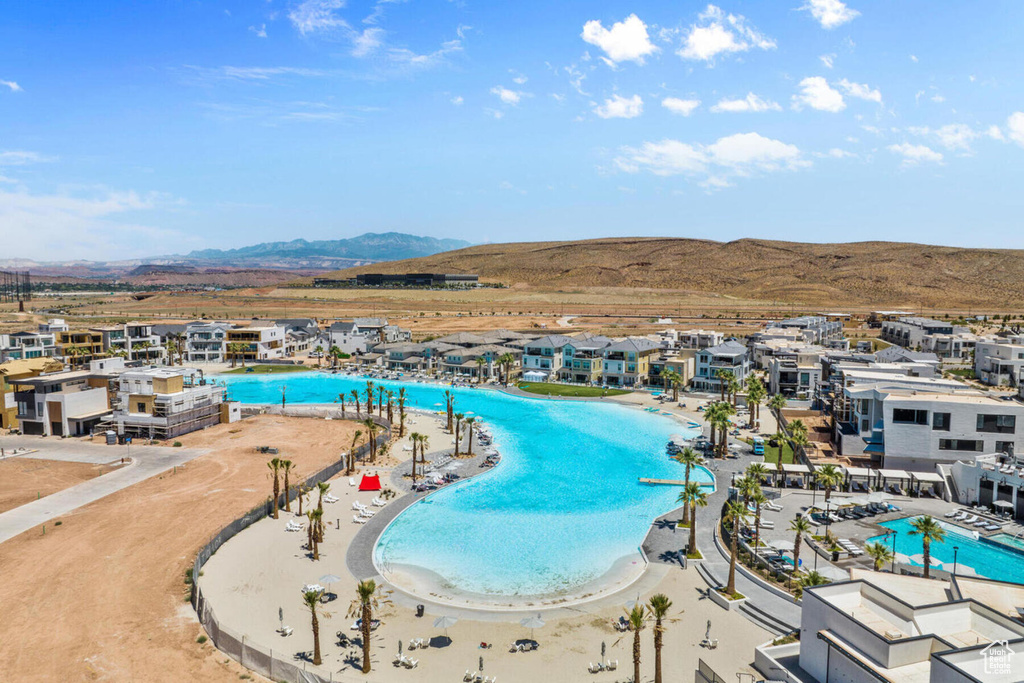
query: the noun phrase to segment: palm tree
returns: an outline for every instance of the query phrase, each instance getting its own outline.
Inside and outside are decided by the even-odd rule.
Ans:
[[[367,430],[368,439],[370,446],[370,461],[375,463],[376,459],[377,450],[376,435],[378,431],[378,426],[371,417],[367,417],[362,423]]]
[[[743,387],[741,383],[735,376],[727,378],[726,382],[727,390],[731,397],[731,405],[735,408],[737,404],[737,396],[739,389]]]
[[[662,683],[662,668],[661,653],[663,645],[663,637],[665,629],[664,622],[672,603],[666,595],[658,593],[654,595],[650,598],[648,608],[655,621],[654,628],[655,672],[655,683]]]
[[[705,507],[708,503],[708,497],[702,486],[695,482],[690,482],[679,495],[679,501],[690,507],[690,531],[688,545],[688,554],[693,554],[696,550],[696,511],[698,507]]]
[[[512,365],[514,364],[515,360],[514,356],[511,353],[507,352],[498,357],[498,362],[502,369],[502,383],[506,385],[508,384]]]
[[[800,579],[801,586],[805,587],[820,586],[830,582],[816,571],[812,571]]]
[[[356,430],[353,436],[352,444],[348,456],[346,466],[346,476],[350,476],[353,472],[356,453],[356,447],[359,440],[364,433],[360,430]]]
[[[307,532],[307,547],[311,554],[314,552],[315,540],[315,536],[314,532],[315,526],[315,521],[314,510],[307,510],[306,515],[308,521]]]
[[[879,572],[885,564],[892,562],[894,556],[890,547],[880,542],[873,542],[865,545],[865,551],[872,560],[874,571]]]
[[[759,484],[767,477],[768,471],[764,464],[756,462],[748,465],[746,472],[746,476],[751,478]]]
[[[465,417],[463,413],[457,413],[454,415],[455,421],[455,431],[454,429],[455,444],[454,455],[458,457],[459,451],[459,446],[461,431],[461,422]]]
[[[286,511],[291,512],[290,503],[290,493],[289,476],[293,465],[292,461],[283,458],[280,462],[284,477],[285,505]]]
[[[275,457],[267,463],[268,467],[273,471],[273,519],[279,519],[278,506],[280,491],[279,473],[281,466],[281,459]]]
[[[386,390],[384,386],[378,386],[377,391],[378,413],[378,417],[384,417],[384,399],[386,394]]]
[[[319,635],[319,623],[317,611],[323,591],[310,590],[303,593],[303,602],[310,611],[312,620],[312,626],[314,645],[313,659],[312,663],[319,666],[322,662],[321,655]],[[325,618],[329,615],[324,614]]]
[[[782,423],[781,410],[786,406],[786,398],[780,394],[776,394],[769,399],[767,403],[768,408],[774,412],[777,426],[775,438],[778,445],[776,476],[777,482],[782,478],[783,472],[783,454],[786,437],[782,427]]]
[[[329,348],[328,353],[331,358],[331,364],[332,368],[336,368],[337,364],[341,359],[342,352],[340,348],[334,345]]]
[[[747,401],[748,407],[752,409],[752,421],[755,429],[759,429],[760,411],[760,406],[767,396],[767,392],[761,380],[756,375],[751,375],[746,379],[747,391]]]
[[[312,536],[313,544],[312,549],[313,555],[312,560],[319,561],[319,544],[322,540],[323,536],[323,511],[321,507],[310,512],[313,527]]]
[[[749,505],[750,501],[756,494],[761,492],[761,487],[757,480],[753,477],[748,475],[744,475],[734,481],[734,486],[739,494],[742,498],[744,505]]]
[[[760,526],[762,507],[769,500],[759,488],[749,500],[755,505],[755,529],[754,548],[756,553],[760,547]]]
[[[712,424],[712,430],[718,429],[718,442],[717,447],[722,458],[727,454],[728,438],[728,429],[731,424],[729,418],[736,413],[735,409],[729,402],[719,402],[714,404],[714,409],[711,416]],[[705,415],[705,419],[708,419],[706,408]]]
[[[731,525],[731,543],[730,566],[726,591],[730,598],[736,593],[735,586],[735,582],[736,564],[738,556],[738,544],[740,532],[740,526],[749,514],[745,504],[741,501],[737,500],[730,500],[726,506],[726,513],[723,518],[727,522]]]
[[[930,546],[933,541],[942,543],[946,536],[946,531],[938,522],[928,515],[915,518],[911,523],[911,529],[908,533],[913,536],[921,536],[923,544],[923,552],[924,578],[930,578]]]
[[[373,579],[359,582],[356,588],[357,598],[350,608],[350,617],[358,616],[361,621],[361,629],[363,656],[362,673],[369,673],[371,669],[370,652],[370,639],[373,610],[377,601],[375,595],[377,591],[377,587]]]
[[[703,413],[703,417],[710,427],[710,444],[712,453],[717,455],[717,428],[720,417],[720,405],[717,401],[707,404]]]
[[[482,356],[478,356],[475,360],[477,367],[477,373],[478,379],[482,384],[483,378],[483,367],[488,364],[488,360]]]
[[[465,422],[468,427],[468,431],[467,442],[468,446],[467,453],[468,455],[472,455],[472,448],[473,426],[476,421],[476,417],[466,417]]]
[[[421,434],[419,439],[420,445],[419,450],[421,470],[425,467],[426,462],[425,457],[426,450],[429,445],[429,438],[427,434]]]
[[[720,399],[721,403],[726,401],[726,396],[727,386],[730,379],[735,379],[735,374],[731,371],[723,369],[714,370],[714,375],[719,381],[721,394]]]
[[[399,413],[399,438],[404,437],[405,419],[405,405],[407,398],[406,390],[404,387],[399,389],[397,401]]]
[[[449,390],[445,390],[444,395],[446,407],[447,422],[446,427],[447,431],[452,431],[453,425],[455,395]]]
[[[830,499],[832,490],[836,488],[842,480],[842,474],[834,464],[826,464],[815,470],[815,477],[818,483],[822,484],[825,488],[825,501],[826,505]]]
[[[318,491],[318,502],[317,509],[322,510],[323,500],[324,495],[330,490],[330,482],[319,482],[316,484]]]
[[[793,557],[794,561],[793,569],[793,573],[797,572],[799,568],[799,559],[803,534],[811,532],[811,522],[805,517],[797,517],[790,522],[789,530],[795,532]]]
[[[630,611],[626,613],[630,628],[634,631],[633,652],[633,656],[634,672],[633,681],[640,682],[641,647],[641,639],[640,634],[646,622],[646,617],[645,606],[641,603],[637,602]]]
[[[372,381],[367,381],[365,392],[366,403],[366,407],[368,415],[372,415],[373,409],[374,385]]]
[[[678,402],[679,398],[679,387],[682,382],[682,376],[677,372],[673,370],[668,370],[662,373],[662,377],[667,386],[673,391],[673,402]]]
[[[322,358],[324,351],[323,346],[318,344],[313,351],[317,354],[318,366],[318,370],[322,365]]]
[[[346,417],[345,412],[345,407],[346,393],[339,393],[339,398],[335,401],[340,404],[342,416],[343,420]]]
[[[411,473],[413,484],[416,480],[416,465],[417,461],[416,457],[421,435],[417,432],[412,432],[410,435],[410,439],[412,446],[412,473]]]
[[[387,401],[386,406],[387,419],[389,423],[393,423],[394,402],[393,398],[395,393],[391,391],[387,391],[386,394]]]
[[[684,491],[690,482],[691,468],[702,465],[704,461],[703,457],[690,447],[685,447],[681,452],[672,457],[678,463],[685,466]],[[687,524],[689,516],[688,508],[684,506],[683,517],[682,521]]]

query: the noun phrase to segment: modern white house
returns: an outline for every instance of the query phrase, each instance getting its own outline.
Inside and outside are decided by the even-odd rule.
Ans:
[[[721,392],[721,382],[718,374],[723,371],[730,371],[740,383],[744,382],[750,368],[748,351],[747,347],[734,340],[730,340],[718,345],[701,350],[697,353],[694,378],[692,384],[694,389],[700,391]]]
[[[285,346],[286,334],[285,327],[272,322],[259,323],[255,322],[245,327],[237,327],[227,330],[226,345],[226,356],[228,360],[235,359],[248,362],[283,358],[285,354]]]
[[[956,327],[950,322],[916,316],[905,316],[882,322],[880,337],[883,341],[912,349],[922,349],[926,335],[951,335],[958,333],[970,332],[966,328]]]
[[[657,333],[670,349],[702,349],[722,343],[724,339],[723,333],[717,331],[698,329],[679,331],[675,329],[667,329]]]
[[[117,386],[111,422],[118,434],[148,438],[167,439],[230,420],[230,411],[224,405],[225,388],[204,379],[202,371],[189,368],[150,368],[122,372],[116,380]]]
[[[650,373],[650,363],[662,350],[659,344],[645,337],[631,337],[611,343],[603,349],[604,357],[602,365],[602,383],[613,386],[635,386],[647,383]]]
[[[562,367],[559,372],[558,378],[562,381],[586,384],[595,384],[600,382],[603,365],[604,350],[613,343],[612,339],[604,336],[588,334],[574,335],[569,342],[563,348]]]
[[[227,332],[232,328],[231,324],[224,322],[197,322],[186,325],[185,336],[185,352],[187,359],[191,362],[224,362],[226,358]]]
[[[815,345],[799,347],[787,347],[776,350],[774,354],[767,359],[768,381],[768,393],[801,399],[810,399],[817,395],[823,371],[821,360],[827,351],[821,346]]]
[[[767,331],[780,330],[795,330],[799,331],[804,342],[811,344],[827,345],[828,342],[841,339],[843,335],[843,326],[840,320],[832,320],[825,316],[801,316],[794,318],[769,322],[767,326]]]
[[[989,385],[1017,387],[1021,387],[1022,370],[1024,366],[1024,335],[1001,339],[979,340],[975,347],[975,359],[974,368],[977,379]]]
[[[111,411],[108,399],[107,380],[96,377],[90,369],[53,373],[17,380],[14,398],[17,404],[17,419],[24,434],[48,436],[75,436],[87,434]]]
[[[854,570],[854,579],[808,588],[803,593],[799,642],[780,646],[764,645],[755,650],[755,667],[768,679],[794,683],[810,681],[821,683],[877,683],[890,681],[904,683],[1012,683],[1024,680],[1024,624],[1006,613],[1005,607],[1022,594],[1021,585],[961,576],[940,580]]]
[[[326,334],[328,347],[336,345],[342,352],[355,355],[365,353],[377,344],[384,344],[411,341],[411,331],[394,325],[390,325],[386,319],[380,318],[356,318],[351,322],[339,321],[332,324],[328,329]]]
[[[550,335],[526,343],[523,350],[523,378],[532,381],[547,381],[557,379],[563,366],[564,347],[573,342],[572,338],[562,335]]]
[[[25,331],[6,334],[0,334],[0,362],[11,360],[20,360],[34,358],[53,357],[56,353],[56,332],[34,332]]]

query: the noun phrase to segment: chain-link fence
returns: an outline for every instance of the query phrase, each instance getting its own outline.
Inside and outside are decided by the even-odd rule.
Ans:
[[[191,602],[201,623],[215,646],[247,668],[274,681],[284,681],[288,683],[328,683],[342,680],[331,676],[326,678],[306,670],[306,663],[298,664],[275,658],[274,651],[247,640],[245,636],[235,633],[217,621],[212,605],[207,601],[199,585],[199,579],[202,568],[208,560],[221,546],[235,535],[261,519],[272,514],[272,500],[269,498],[226,526],[199,550],[193,565]],[[329,480],[345,468],[345,457],[309,477],[302,484],[307,488],[314,488],[317,483]],[[390,425],[387,421],[374,418],[386,430],[377,440],[378,444],[385,443],[390,437]],[[281,494],[279,506],[283,507],[286,495],[292,499],[298,496],[299,487],[294,487],[293,491]],[[360,460],[369,453],[369,443],[356,449],[355,456]]]

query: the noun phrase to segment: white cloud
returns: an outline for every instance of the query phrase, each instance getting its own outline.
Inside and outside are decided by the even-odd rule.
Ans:
[[[1009,139],[1024,147],[1024,112],[1015,112],[1008,117],[1007,124],[1007,135]]]
[[[731,113],[748,112],[781,111],[780,104],[770,100],[765,100],[750,92],[744,99],[722,99],[715,105],[711,107],[711,111],[717,113],[727,112]]]
[[[405,48],[392,48],[387,51],[387,57],[393,64],[417,68],[428,68],[443,62],[448,56],[462,51],[461,39],[453,39],[442,43],[438,49],[430,53],[420,54]]]
[[[821,158],[831,158],[835,159],[852,158],[856,158],[858,154],[839,148],[830,148],[826,153],[815,152],[814,156]]]
[[[640,147],[622,147],[620,156],[615,159],[616,167],[625,172],[636,173],[645,170],[659,176],[683,175],[700,178],[699,184],[706,189],[717,189],[730,186],[730,177],[747,177],[757,173],[799,169],[809,165],[797,147],[753,133],[743,133],[720,138],[710,145],[694,145],[671,139],[654,142],[646,142]]]
[[[464,103],[464,98],[461,96],[456,96],[450,99],[450,101],[453,105],[460,106]]]
[[[511,73],[515,74],[512,79],[517,85],[521,85],[525,84],[528,80],[527,76],[520,74],[515,73],[517,72],[512,71]]]
[[[0,80],[0,86],[5,86],[9,88],[11,92],[22,92],[23,89],[17,82],[4,80]]]
[[[610,99],[606,99],[603,104],[594,106],[594,112],[600,117],[605,119],[614,118],[634,118],[641,115],[643,110],[643,101],[639,94],[628,98],[615,94]]]
[[[995,125],[991,125],[986,131],[985,135],[990,138],[994,140],[1001,141],[1005,141],[1005,137],[999,126]]]
[[[807,77],[800,82],[801,93],[793,96],[793,107],[798,110],[805,105],[818,110],[835,113],[843,110],[846,106],[841,93],[830,87],[825,78],[821,77]]]
[[[937,95],[934,95],[930,98],[932,102],[937,103],[941,103],[945,102],[945,97],[940,94],[935,94]]]
[[[303,35],[340,28],[349,26],[346,21],[336,14],[337,10],[343,8],[345,4],[344,0],[304,0],[289,12],[288,17],[297,30]]]
[[[370,27],[361,32],[353,32],[351,38],[353,46],[351,52],[352,56],[359,57],[365,57],[376,51],[383,43],[384,30],[376,27]]]
[[[502,103],[509,105],[518,105],[523,97],[523,93],[511,90],[501,86],[495,86],[489,91],[498,97]]]
[[[598,19],[589,21],[584,25],[581,36],[585,42],[596,46],[603,50],[611,62],[616,64],[625,61],[632,61],[642,65],[646,57],[658,51],[657,47],[650,42],[646,24],[635,15],[631,15],[622,21],[615,23],[607,30]]]
[[[684,116],[688,116],[701,104],[700,100],[685,100],[678,98],[668,97],[662,100],[661,105],[674,114],[678,114]]]
[[[39,163],[53,161],[53,157],[42,155],[36,152],[20,150],[10,150],[8,151],[0,151],[0,166],[20,166],[35,163]]]
[[[724,13],[720,8],[709,4],[704,12],[699,15],[697,23],[691,26],[684,39],[683,47],[676,52],[681,58],[711,62],[717,55],[749,51],[754,48],[765,50],[776,48],[774,40],[766,37],[749,24],[743,16]]]
[[[948,124],[936,129],[925,127],[909,127],[908,129],[911,133],[919,136],[932,138],[948,150],[967,152],[971,152],[971,142],[980,136],[980,133],[967,124]]]
[[[876,89],[872,90],[867,84],[860,84],[852,82],[844,78],[836,84],[845,91],[847,95],[856,98],[875,102],[881,104],[882,98],[880,90]]]
[[[915,63],[918,63],[919,60],[917,56],[912,54],[908,56],[910,60]]]
[[[858,11],[850,8],[840,0],[809,0],[799,9],[809,11],[814,19],[818,21],[824,29],[833,29],[852,20],[861,14]]]
[[[903,143],[888,146],[890,151],[903,157],[903,164],[907,166],[916,164],[920,162],[934,162],[939,163],[943,160],[943,155],[923,145],[915,145],[908,143]]]
[[[239,67],[230,65],[215,68],[195,67],[185,67],[203,79],[218,80],[257,81],[268,81],[280,76],[320,77],[327,76],[330,72],[314,69],[298,67]]]
[[[267,38],[266,25],[265,23],[258,27],[249,25],[248,30],[253,33],[259,38]]]
[[[825,54],[827,55],[822,55],[818,58],[827,69],[832,69],[834,65],[835,54]]]

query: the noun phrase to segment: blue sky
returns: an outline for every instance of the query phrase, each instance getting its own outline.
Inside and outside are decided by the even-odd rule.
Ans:
[[[286,239],[327,239],[390,230],[486,242],[667,234],[725,240],[748,237],[809,241],[901,240],[954,245],[1024,248],[1020,222],[1024,173],[1023,3],[827,0],[776,2],[536,2],[296,0],[117,2],[8,2],[0,28],[0,222],[11,257],[116,259]]]

